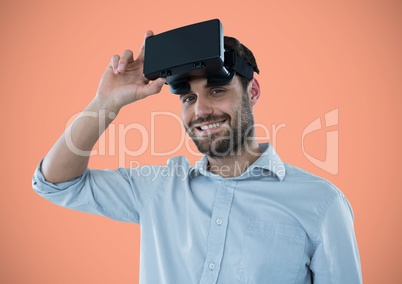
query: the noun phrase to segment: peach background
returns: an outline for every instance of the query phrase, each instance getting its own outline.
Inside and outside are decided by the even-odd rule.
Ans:
[[[401,126],[402,1],[239,1],[237,5],[230,1],[103,1],[13,1],[0,1],[1,114],[3,121],[1,128],[2,169],[0,183],[0,283],[138,283],[139,229],[136,225],[123,223],[58,207],[40,198],[31,190],[31,176],[36,166],[62,132],[71,116],[83,109],[95,94],[98,82],[112,55],[128,48],[137,52],[144,33],[149,28],[158,33],[175,27],[219,17],[225,26],[225,34],[235,36],[252,49],[257,57],[261,73],[258,77],[262,88],[262,96],[256,108],[255,121],[268,126],[286,124],[277,134],[276,148],[283,160],[329,179],[343,191],[351,203],[355,213],[355,223],[365,283],[397,283],[400,277],[402,195],[400,191]],[[328,128],[339,132],[339,172],[334,176],[312,164],[301,151],[302,130],[312,121],[334,109],[339,109],[339,125]],[[127,107],[116,120],[116,126],[137,122],[150,130],[150,111],[171,111],[180,115],[180,106],[177,99],[165,89],[160,95]],[[156,149],[160,151],[175,148],[180,132],[179,124],[170,118],[158,120],[154,129]],[[325,130],[305,138],[306,149],[311,155],[324,159]],[[91,168],[115,168],[119,165],[118,149],[115,154],[107,150],[105,154],[96,156],[91,160]],[[155,157],[148,149],[140,157],[127,157],[126,164],[133,160],[141,164],[163,164],[168,157]],[[139,131],[126,132],[126,143],[131,150],[141,147]],[[188,155],[192,162],[198,159],[184,147],[177,154]],[[116,147],[123,143],[111,138]]]

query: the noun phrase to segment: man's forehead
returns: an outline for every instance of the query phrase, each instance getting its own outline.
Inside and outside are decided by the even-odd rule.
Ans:
[[[236,83],[239,79],[238,76],[235,75],[232,80],[230,80],[227,84],[217,85],[209,85],[208,82],[208,78],[204,76],[194,76],[188,77],[187,81],[190,85],[192,91],[193,88],[198,88],[200,87],[205,88],[224,87],[228,87],[236,85]]]

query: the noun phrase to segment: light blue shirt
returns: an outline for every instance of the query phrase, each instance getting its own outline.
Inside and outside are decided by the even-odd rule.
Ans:
[[[345,196],[330,182],[282,162],[270,144],[260,144],[263,155],[240,176],[232,178],[223,178],[206,170],[207,162],[206,156],[192,167],[185,157],[176,157],[169,160],[166,166],[147,166],[128,169],[122,168],[115,170],[86,170],[82,176],[67,182],[56,184],[46,182],[38,167],[33,178],[34,189],[43,197],[59,205],[85,212],[106,216],[117,220],[138,223],[141,228],[140,283],[155,284],[204,284],[221,283],[225,284],[246,283],[262,284],[266,283],[279,284],[331,283],[344,284],[362,283],[360,260],[354,232],[352,210]]]

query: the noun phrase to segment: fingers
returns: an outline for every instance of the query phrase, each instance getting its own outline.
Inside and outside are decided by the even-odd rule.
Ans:
[[[119,74],[123,73],[126,69],[128,64],[134,62],[133,52],[130,50],[125,50],[122,55],[121,57],[118,55],[113,55],[109,67],[111,67],[116,75]],[[154,33],[150,30],[149,30],[145,33],[144,40],[140,49],[138,58],[136,60],[140,61],[144,61],[145,45],[145,39],[150,36],[154,35]]]
[[[117,74],[123,73],[126,69],[127,65],[128,64],[134,61],[133,56],[133,52],[130,50],[125,50],[122,55],[121,57],[117,55],[113,55],[112,59],[111,60],[111,66],[113,70],[114,73]]]
[[[139,54],[137,60],[141,60],[142,61],[144,60],[145,46],[145,42],[146,38],[147,38],[154,35],[153,31],[149,30],[145,33],[144,38],[144,40],[140,49]]]
[[[117,69],[120,58],[120,56],[118,55],[113,55],[110,62],[109,67],[111,67],[114,73],[117,74],[119,73]]]

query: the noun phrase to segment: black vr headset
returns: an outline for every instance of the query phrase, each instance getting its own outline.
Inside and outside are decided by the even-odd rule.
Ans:
[[[160,77],[166,78],[172,93],[177,94],[187,94],[190,90],[190,85],[187,80],[191,77],[199,76],[206,77],[208,86],[222,86],[230,83],[235,74],[241,75],[249,80],[253,79],[254,68],[248,63],[236,55],[235,51],[231,50],[225,51],[224,46],[223,28],[221,22],[217,19],[199,23],[175,29],[153,36],[147,38],[145,42],[144,75],[148,80],[154,80]]]

